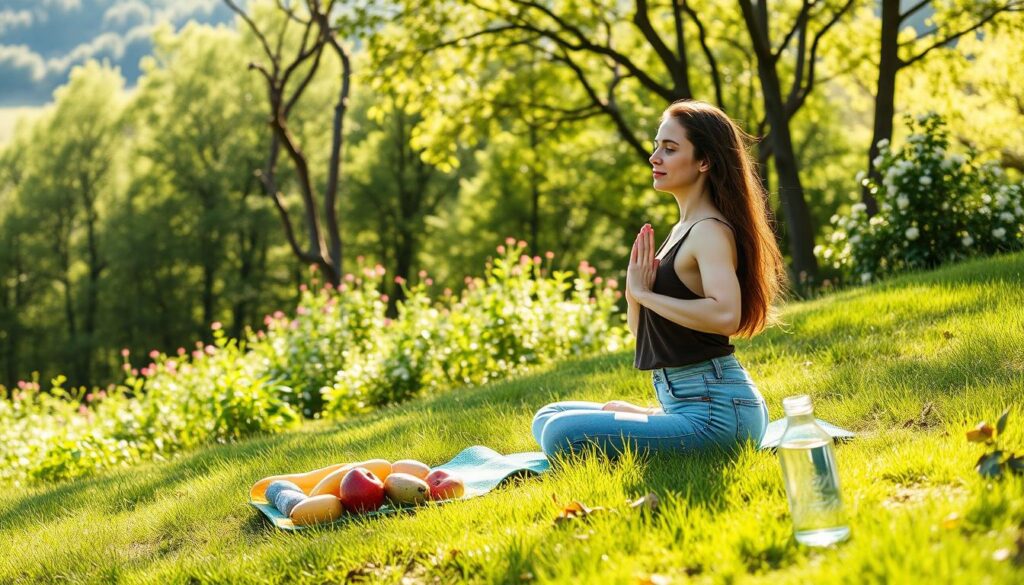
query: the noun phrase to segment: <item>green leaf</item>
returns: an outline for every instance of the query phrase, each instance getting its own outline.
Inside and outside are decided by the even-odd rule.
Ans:
[[[1007,407],[1001,415],[998,420],[996,426],[997,436],[1001,436],[1003,433],[1007,423],[1008,416],[1010,412],[1010,407]]]
[[[1015,455],[1007,458],[1006,464],[1009,470],[1015,473],[1024,473],[1024,455]]]
[[[987,478],[998,478],[1002,475],[1001,461],[1003,453],[1000,449],[986,454],[981,457],[976,468],[980,475]]]

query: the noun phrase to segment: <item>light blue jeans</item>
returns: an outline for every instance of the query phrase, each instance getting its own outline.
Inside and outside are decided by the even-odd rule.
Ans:
[[[593,444],[612,457],[622,452],[628,441],[636,451],[657,450],[686,451],[716,447],[732,449],[747,441],[760,443],[768,423],[768,413],[765,401],[747,372],[733,355],[684,366],[652,370],[652,381],[663,412],[653,415],[601,411],[603,403],[580,401],[564,401],[546,405],[537,412],[532,424],[533,437],[548,456],[564,452],[579,452],[584,445]]]

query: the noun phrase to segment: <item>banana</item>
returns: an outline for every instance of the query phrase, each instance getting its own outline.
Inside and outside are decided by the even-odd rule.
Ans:
[[[335,464],[319,469],[299,474],[290,474],[276,475],[264,478],[256,482],[250,489],[250,499],[253,501],[266,501],[265,495],[266,489],[273,481],[281,480],[290,481],[299,487],[303,492],[308,494],[313,487],[322,479],[347,464]]]

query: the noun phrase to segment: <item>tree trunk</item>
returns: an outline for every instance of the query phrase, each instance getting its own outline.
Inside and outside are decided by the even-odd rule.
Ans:
[[[900,19],[900,0],[882,0],[881,27],[881,47],[874,112],[873,134],[868,152],[868,174],[876,183],[880,182],[880,176],[872,161],[879,155],[878,141],[892,139],[896,82],[896,78],[901,65],[898,55],[898,39]],[[866,186],[862,186],[862,200],[867,207],[867,214],[874,215],[878,210],[878,204]]]
[[[758,5],[756,15],[750,1],[744,1],[741,6],[757,59],[766,116],[770,127],[771,146],[779,183],[779,196],[785,216],[793,272],[801,282],[805,279],[814,279],[817,275],[817,263],[813,253],[814,234],[799,175],[799,169],[793,147],[788,118],[782,96],[780,83],[768,36],[767,7],[763,2]]]

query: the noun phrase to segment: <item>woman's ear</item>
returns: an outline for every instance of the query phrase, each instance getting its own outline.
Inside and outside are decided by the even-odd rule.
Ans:
[[[709,160],[705,159],[705,160],[701,161],[699,168],[699,172],[703,173],[708,172],[710,168],[710,164]]]

